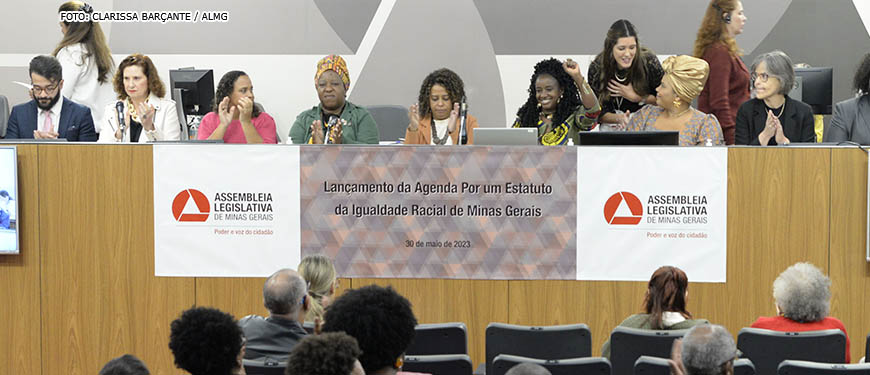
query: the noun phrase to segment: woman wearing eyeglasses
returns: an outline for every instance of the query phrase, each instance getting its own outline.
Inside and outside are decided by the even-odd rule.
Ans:
[[[751,66],[751,84],[756,97],[742,104],[737,112],[735,142],[739,145],[783,145],[792,142],[816,142],[813,114],[810,106],[802,102],[789,98],[787,94],[794,86],[795,76],[791,59],[782,51],[774,51],[758,56]]]

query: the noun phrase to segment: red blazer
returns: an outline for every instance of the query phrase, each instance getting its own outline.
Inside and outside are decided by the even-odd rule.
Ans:
[[[707,48],[702,58],[710,65],[710,73],[705,87],[698,99],[698,109],[702,112],[715,115],[721,125],[726,144],[731,145],[735,144],[735,128],[737,111],[742,104],[750,99],[750,73],[745,65],[738,56],[731,54],[727,46],[722,43],[715,43]]]

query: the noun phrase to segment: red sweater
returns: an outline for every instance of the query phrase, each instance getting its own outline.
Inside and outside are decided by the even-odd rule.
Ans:
[[[738,56],[731,54],[727,46],[722,43],[715,43],[708,47],[702,57],[709,65],[710,69],[709,77],[703,90],[698,98],[698,109],[702,112],[715,115],[721,125],[726,144],[731,145],[735,143],[735,134],[736,116],[739,106],[750,99],[750,74],[746,66]]]
[[[840,329],[846,336],[846,352],[845,363],[850,363],[850,342],[843,323],[836,318],[830,317],[826,317],[820,321],[805,323],[800,323],[781,316],[773,317],[760,317],[750,326],[753,328],[758,328],[784,332],[798,332],[831,329]]]

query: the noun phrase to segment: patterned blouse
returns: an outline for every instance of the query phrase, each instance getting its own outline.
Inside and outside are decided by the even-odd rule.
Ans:
[[[691,107],[692,114],[690,118],[683,128],[679,132],[679,146],[687,146],[704,145],[709,138],[714,145],[724,145],[723,133],[716,117],[711,114],[706,114]],[[664,111],[664,108],[653,105],[646,105],[638,112],[632,116],[627,126],[627,131],[654,131],[661,130],[654,127],[655,122]]]
[[[593,108],[587,108],[581,104],[577,108],[577,110],[558,126],[554,124],[547,125],[540,119],[535,126],[538,128],[538,142],[542,145],[549,146],[566,145],[569,139],[575,139],[578,131],[587,131],[592,129],[600,112],[600,107],[597,102]],[[523,125],[520,118],[516,118],[513,128],[528,127]]]
[[[629,111],[633,113],[637,112],[643,105],[643,103],[637,103],[621,98],[614,97],[608,95],[607,100],[602,100],[604,93],[599,90],[602,82],[600,54],[589,66],[587,74],[589,84],[595,93],[601,104],[603,114]],[[644,56],[645,66],[644,65],[647,81],[648,91],[646,95],[656,95],[656,89],[661,83],[664,73],[663,69],[656,55],[650,51],[645,50]]]

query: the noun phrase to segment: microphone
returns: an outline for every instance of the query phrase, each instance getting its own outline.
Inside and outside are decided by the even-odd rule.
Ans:
[[[459,144],[463,145],[467,144],[468,139],[467,138],[467,106],[466,99],[464,96],[461,101],[460,108],[460,125]]]
[[[339,121],[339,117],[334,115],[331,115],[327,123],[327,128],[326,133],[324,139],[324,144],[331,144],[331,132],[333,128]]]
[[[124,121],[125,116],[124,115],[124,102],[122,101],[117,101],[116,106],[115,105],[119,126],[123,138],[123,136],[126,130],[126,125]]]

